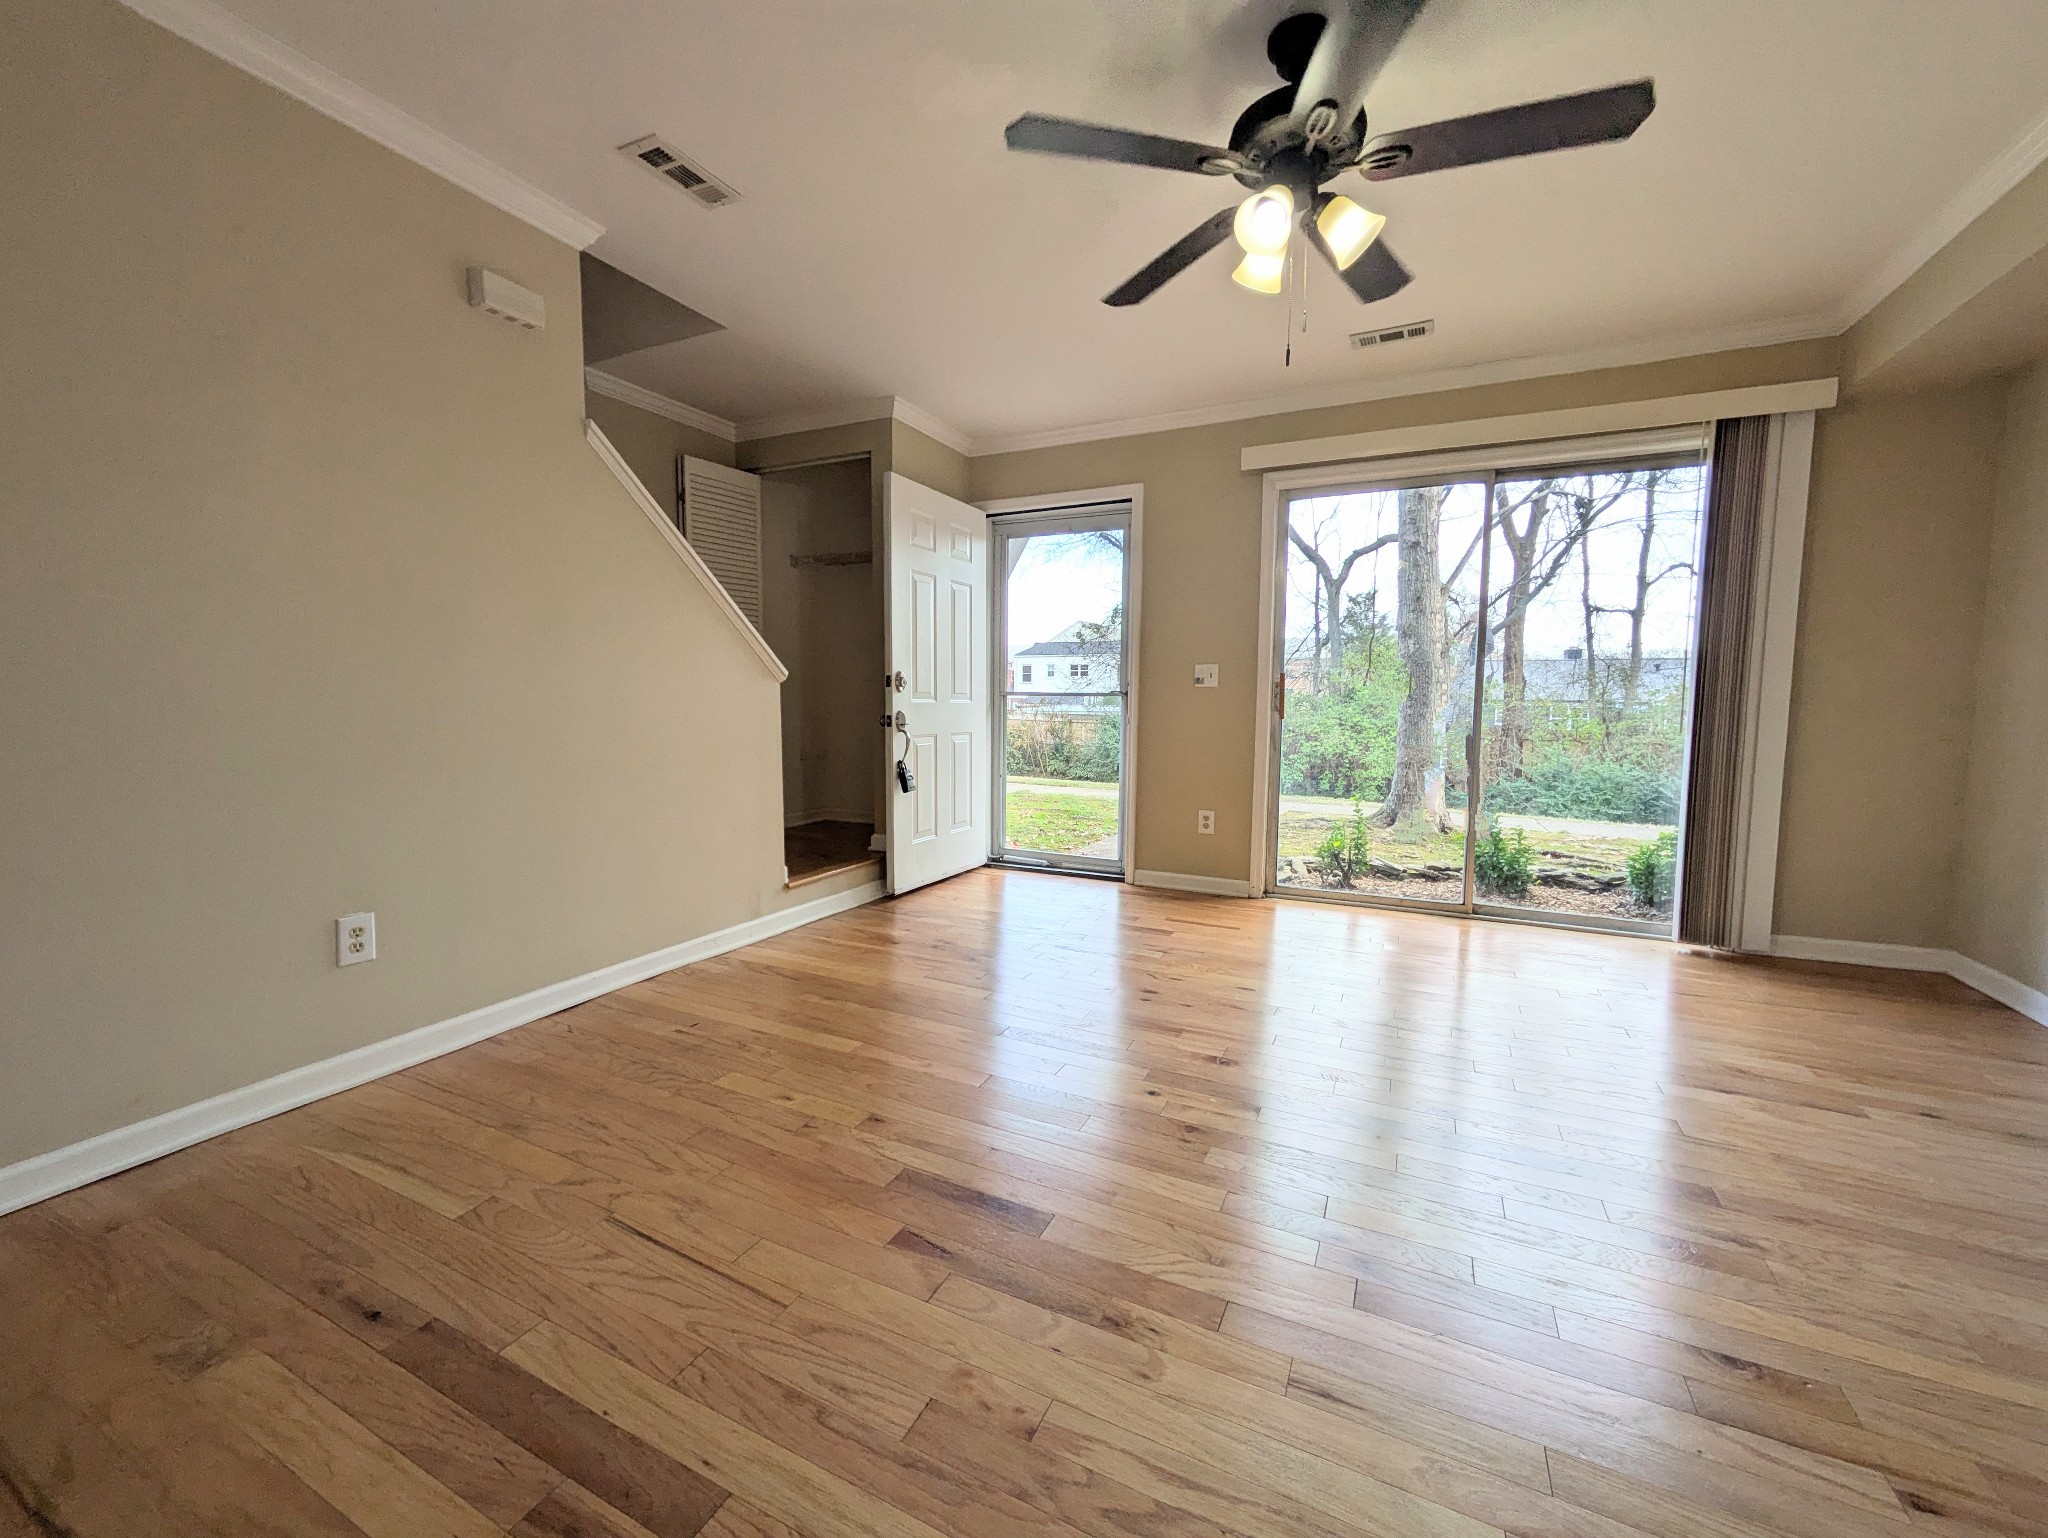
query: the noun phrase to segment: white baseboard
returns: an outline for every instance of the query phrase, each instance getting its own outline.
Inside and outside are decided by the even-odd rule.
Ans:
[[[1250,882],[1243,880],[1139,869],[1134,873],[1133,882],[1141,886],[1216,896],[1247,897],[1252,895]]]
[[[434,1058],[664,972],[737,949],[874,900],[885,894],[880,881],[810,901],[410,1031],[0,1169],[0,1214],[10,1212],[241,1127]]]
[[[1787,958],[1926,972],[1948,972],[1954,953],[1940,949],[1881,943],[1850,941],[1811,937],[1777,935],[1772,938],[1771,955]]]
[[[2034,988],[1969,957],[1955,953],[1948,971],[1956,979],[2040,1024],[2048,1024],[2048,994]]]
[[[2036,1022],[2048,1025],[2048,994],[2034,988],[1969,957],[1952,950],[1793,936],[1774,936],[1771,954],[1783,957],[1905,970],[1943,973]]]
[[[870,807],[858,810],[836,809],[819,809],[785,813],[784,824],[786,828],[801,826],[827,821],[847,822],[873,825],[874,810]]]

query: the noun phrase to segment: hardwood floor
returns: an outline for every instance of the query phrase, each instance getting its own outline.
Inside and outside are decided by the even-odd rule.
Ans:
[[[1705,959],[1650,942],[1334,908],[1170,896],[1056,877],[982,872],[668,975],[0,1221],[0,1534],[710,1535],[1042,1535],[1735,1538],[2048,1533],[2048,1032],[1945,980]]]

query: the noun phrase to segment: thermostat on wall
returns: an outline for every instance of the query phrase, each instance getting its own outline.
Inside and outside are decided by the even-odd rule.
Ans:
[[[467,268],[467,291],[469,305],[528,329],[543,329],[545,322],[545,308],[543,295],[519,285],[499,274],[478,266]]]

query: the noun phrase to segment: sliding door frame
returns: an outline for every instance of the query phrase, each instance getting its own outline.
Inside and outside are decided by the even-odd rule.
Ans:
[[[1261,564],[1261,682],[1256,698],[1263,717],[1255,736],[1253,870],[1250,890],[1255,894],[1470,916],[1476,912],[1475,835],[1477,800],[1469,791],[1478,770],[1478,731],[1484,699],[1487,640],[1485,617],[1496,473],[1492,468],[1436,471],[1425,461],[1380,467],[1352,464],[1293,474],[1267,476]],[[1281,887],[1276,876],[1280,792],[1278,770],[1282,748],[1284,683],[1286,545],[1292,501],[1305,497],[1402,490],[1439,486],[1479,486],[1483,493],[1479,548],[1480,621],[1475,633],[1474,672],[1468,731],[1464,743],[1467,781],[1462,898],[1455,903],[1421,898],[1380,898],[1358,893],[1322,893],[1310,888]]]
[[[1134,885],[1137,874],[1138,799],[1134,791],[1138,764],[1144,484],[1131,483],[1067,492],[988,500],[976,504],[991,517],[989,552],[992,603],[990,609],[991,708],[997,759],[991,779],[991,860],[998,865],[1109,877]],[[1007,578],[998,555],[1007,528],[1041,520],[1050,528],[1064,518],[1103,514],[1127,515],[1128,534],[1124,562],[1123,711],[1119,797],[1120,870],[1104,862],[1077,862],[1055,856],[1020,859],[1004,850],[1003,795],[1007,741],[1007,691],[1002,682],[1008,659],[1006,643]]]
[[[1485,788],[1479,783],[1492,604],[1489,561],[1495,528],[1495,487],[1543,471],[1597,472],[1692,460],[1709,465],[1712,423],[1577,438],[1446,450],[1389,459],[1279,470],[1265,474],[1262,501],[1259,678],[1255,709],[1250,892],[1348,905],[1443,913],[1665,938],[1666,930],[1639,921],[1532,909],[1479,901],[1476,880],[1476,824]],[[1463,901],[1455,904],[1280,886],[1276,876],[1283,722],[1285,585],[1290,504],[1303,496],[1478,483],[1486,489],[1481,531],[1480,610],[1474,645],[1473,696],[1466,739],[1467,791]],[[1684,750],[1689,760],[1692,711],[1687,704]]]

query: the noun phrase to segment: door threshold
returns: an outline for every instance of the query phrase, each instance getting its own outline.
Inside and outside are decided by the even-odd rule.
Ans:
[[[1081,867],[1036,860],[992,855],[989,863],[992,867],[1012,871],[1054,874],[1107,881],[1121,884],[1127,881],[1126,873],[1117,870]]]
[[[1559,910],[1506,911],[1496,906],[1465,907],[1383,898],[1361,893],[1347,894],[1275,886],[1264,892],[1263,896],[1341,907],[1449,918],[1466,919],[1676,943],[1675,933],[1652,927],[1639,927],[1629,920],[1605,920],[1593,915],[1568,915]]]
[[[882,865],[881,858],[866,858],[839,863],[813,870],[791,877],[785,881],[785,890],[792,890],[813,884],[833,876],[872,867],[879,872]]]

